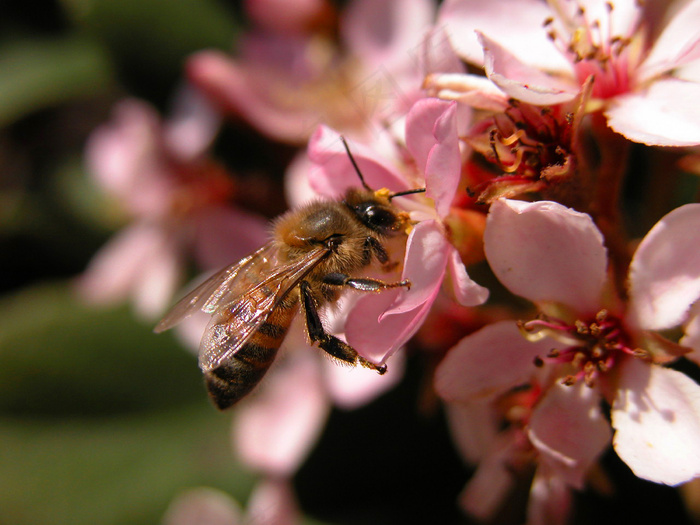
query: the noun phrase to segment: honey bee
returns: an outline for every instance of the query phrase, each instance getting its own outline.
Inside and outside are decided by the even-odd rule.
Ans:
[[[234,405],[256,386],[272,364],[297,311],[303,314],[309,339],[332,357],[349,364],[360,365],[384,374],[387,365],[378,365],[366,359],[350,346],[325,330],[318,313],[321,306],[337,300],[343,287],[370,293],[400,287],[411,288],[408,280],[390,283],[371,278],[352,277],[376,259],[383,266],[389,266],[389,256],[383,244],[387,238],[404,234],[409,218],[390,202],[394,197],[426,191],[422,189],[391,193],[386,190],[374,191],[367,185],[344,139],[343,144],[364,188],[349,189],[342,200],[313,202],[283,215],[274,222],[272,239],[257,251],[215,274],[179,301],[154,328],[157,333],[169,329],[198,309],[212,315],[201,342],[199,352],[199,364],[204,373],[207,390],[215,405],[222,410]]]

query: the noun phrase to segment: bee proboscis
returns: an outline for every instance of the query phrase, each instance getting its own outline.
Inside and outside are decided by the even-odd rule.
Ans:
[[[228,408],[245,396],[257,385],[271,365],[297,311],[303,312],[309,339],[333,357],[347,363],[373,369],[383,375],[387,365],[378,365],[366,359],[350,346],[324,329],[318,311],[323,304],[336,301],[344,286],[366,292],[378,292],[388,288],[411,287],[408,280],[389,283],[377,279],[353,277],[375,259],[382,265],[389,265],[389,256],[383,244],[384,239],[404,233],[408,217],[391,203],[393,197],[425,191],[421,189],[395,193],[372,190],[367,186],[344,140],[346,151],[364,188],[348,190],[343,200],[313,202],[283,215],[274,222],[273,239],[255,252],[212,276],[179,301],[156,326],[155,332],[166,331],[199,309],[213,316],[200,343],[199,360],[210,396],[219,409]]]

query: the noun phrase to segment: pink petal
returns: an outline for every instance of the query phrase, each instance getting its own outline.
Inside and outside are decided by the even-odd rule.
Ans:
[[[499,280],[514,293],[533,301],[553,301],[574,307],[580,314],[593,313],[599,306],[602,288],[606,277],[606,253],[602,236],[589,216],[553,202],[543,201],[533,203],[504,199],[500,199],[491,206],[484,235],[485,250],[488,261]]]
[[[201,311],[195,311],[174,328],[176,335],[183,345],[195,355],[198,354],[202,338],[212,316]],[[197,282],[203,282],[203,279]],[[189,288],[193,289],[194,287]]]
[[[656,39],[652,48],[638,71],[640,81],[649,80],[654,77],[666,73],[700,57],[700,36],[697,30],[697,21],[700,16],[700,3],[693,1],[681,6],[681,2],[676,2],[674,7],[680,6],[673,15]],[[673,8],[668,11],[673,12]]]
[[[572,81],[567,82],[556,77],[546,74],[536,67],[521,61],[511,52],[483,34],[478,32],[480,41],[484,49],[484,67],[488,78],[503,90],[510,97],[536,105],[554,105],[570,101],[578,95],[580,87]]]
[[[434,381],[437,393],[448,402],[471,402],[481,398],[490,398],[529,381],[537,369],[534,363],[535,358],[545,356],[549,351],[562,345],[550,339],[544,339],[534,343],[526,340],[514,321],[502,321],[487,326],[463,339],[449,351],[436,370]]]
[[[361,182],[340,139],[340,135],[335,131],[325,126],[319,126],[310,139],[308,151],[310,160],[315,165],[309,174],[311,186],[320,195],[331,198],[337,198],[344,195],[348,188],[362,187]],[[407,183],[391,164],[381,157],[371,148],[359,143],[348,140],[350,150],[368,186],[374,189],[387,188],[392,191],[398,191],[410,189]]]
[[[464,105],[490,112],[503,112],[508,106],[508,98],[506,94],[487,78],[479,75],[446,73],[448,74],[435,73],[428,76],[425,81],[426,87],[431,93],[435,92],[438,97],[444,100],[455,100]]]
[[[395,69],[401,63],[408,64],[414,60],[412,54],[416,54],[426,31],[432,23],[435,10],[431,0],[405,0],[399,3],[392,0],[357,0],[350,3],[341,20],[341,34],[351,54],[358,57],[368,71],[373,71],[377,68]]]
[[[677,485],[700,475],[700,386],[680,372],[645,363],[637,359],[630,359],[622,368],[617,393],[612,405],[612,424],[616,431],[613,442],[616,452],[638,477],[659,483]]]
[[[170,503],[162,521],[162,525],[236,525],[244,523],[239,505],[228,494],[215,489],[203,487],[189,490],[180,494]]]
[[[685,356],[689,359],[700,365],[700,303],[696,303],[691,310],[690,320],[686,324],[684,330],[684,335],[679,342],[682,345],[693,349],[693,351]]]
[[[532,482],[527,511],[527,524],[532,525],[565,525],[570,522],[573,498],[570,486],[562,478],[558,476],[558,472],[541,465],[537,470]]]
[[[675,71],[676,75],[676,78],[700,84],[700,60],[695,61]]]
[[[376,363],[384,363],[417,332],[432,306],[432,300],[410,311],[386,316],[382,316],[395,301],[398,291],[388,291],[383,293],[364,296],[358,300],[356,305],[348,316],[345,328],[345,333],[348,343],[357,350],[360,354]]]
[[[406,118],[406,145],[419,170],[424,173],[425,171],[431,149],[435,146],[436,140],[434,132],[437,120],[452,106],[452,103],[442,100],[434,98],[425,98],[418,101],[413,105]]]
[[[700,106],[696,103],[700,96],[700,83],[673,79],[657,80],[643,91],[617,97],[605,114],[612,129],[633,141],[649,145],[668,146],[687,146],[700,144]]]
[[[489,298],[489,290],[479,285],[470,278],[458,252],[454,247],[450,246],[450,254],[448,260],[448,269],[454,295],[457,301],[464,306],[474,306],[482,304]]]
[[[114,303],[124,300],[128,295],[138,275],[138,270],[142,264],[144,251],[154,240],[158,241],[158,237],[153,229],[137,224],[120,232],[101,248],[93,258],[84,272],[76,281],[77,290],[83,299],[89,302],[99,304],[107,304]]]
[[[146,103],[136,99],[125,99],[114,107],[112,120],[96,129],[91,135],[86,146],[86,156],[89,169],[104,187],[118,195],[127,191],[134,183],[143,164],[143,160],[152,156],[157,148],[158,137],[160,133],[160,118],[153,108]]]
[[[474,403],[446,403],[445,406],[452,443],[464,459],[471,464],[476,464],[486,457],[489,452],[493,447],[493,443],[499,432],[500,421],[496,410],[491,402],[487,401]]]
[[[549,389],[534,409],[530,422],[528,434],[533,445],[551,461],[556,464],[559,474],[567,483],[579,489],[583,487],[584,478],[588,470],[599,457],[609,444],[612,434],[610,427],[601,412],[599,395],[592,389],[579,382],[571,387],[556,383]]]
[[[301,348],[296,351],[286,352],[275,366],[274,377],[270,378],[257,393],[238,406],[234,429],[234,439],[241,459],[249,466],[274,476],[290,476],[296,471],[318,438],[330,407],[324,390],[318,365],[314,356],[308,348]]]
[[[250,497],[246,511],[246,524],[251,525],[298,525],[301,521],[301,516],[299,511],[291,482],[283,479],[266,479],[256,486]]]
[[[542,26],[543,22],[553,14],[546,3],[535,0],[518,0],[517,6],[510,0],[493,0],[486,2],[479,0],[447,0],[441,5],[437,25],[445,27],[456,50],[468,62],[478,65],[483,65],[482,47],[477,39],[476,31],[480,31],[501,44],[504,48],[512,50],[521,61],[544,70],[571,76],[572,68],[568,61],[554,46]]]
[[[177,90],[172,114],[165,124],[163,132],[167,150],[176,158],[182,161],[192,161],[203,155],[212,143],[219,130],[222,119],[202,94],[189,85],[186,84]]]
[[[182,256],[175,242],[171,239],[165,238],[163,244],[149,247],[150,251],[143,261],[138,271],[137,281],[132,293],[136,310],[138,314],[147,319],[152,320],[163,314],[166,308],[170,303],[182,277],[183,271],[183,263]]]
[[[666,3],[654,1],[641,3],[636,0],[617,0],[613,3],[597,0],[579,0],[575,3],[560,2],[557,7],[561,7],[562,11],[567,11],[566,18],[570,20],[575,16],[580,9],[585,10],[585,18],[587,22],[586,30],[596,31],[605,38],[609,35],[616,35],[622,37],[632,37],[641,22],[647,26],[657,20],[641,20],[645,8],[653,8],[655,4]]]
[[[234,262],[251,253],[264,244],[269,238],[269,223],[261,217],[237,209],[220,206],[212,206],[204,209],[193,218],[195,225],[195,256],[201,268],[210,269],[217,269]]]
[[[323,0],[299,0],[292,2],[285,0],[246,0],[244,3],[245,13],[255,25],[265,32],[286,34],[303,33],[308,31],[325,13],[328,8],[327,2]]]
[[[369,403],[384,393],[394,388],[403,377],[405,368],[405,358],[401,352],[393,357],[386,373],[381,376],[375,371],[362,367],[353,367],[341,366],[337,363],[326,359],[323,363],[324,378],[326,387],[335,406],[347,410],[353,410]]]
[[[305,141],[319,122],[319,114],[312,108],[304,106],[281,106],[269,96],[268,86],[273,86],[280,81],[279,70],[276,75],[264,70],[252,71],[246,64],[237,62],[222,52],[208,50],[199,52],[188,59],[187,74],[189,80],[206,94],[212,104],[221,110],[244,116],[250,123],[269,136],[280,141],[301,144]]]
[[[180,276],[181,268],[180,255],[176,247],[161,228],[141,223],[136,223],[121,231],[100,250],[91,261],[83,274],[76,282],[78,292],[84,300],[96,304],[110,305],[124,300],[131,295],[136,296],[141,313],[149,318],[160,313],[170,301]]]
[[[311,162],[306,151],[299,151],[288,165],[285,173],[284,188],[286,201],[291,209],[296,208],[313,200],[318,199],[319,195],[314,191],[310,184],[309,176],[312,166]]]
[[[663,217],[648,233],[638,247],[630,266],[630,293],[631,301],[629,319],[642,328],[655,330],[670,328],[681,324],[687,316],[691,305],[700,298],[700,208],[700,204],[689,204],[680,207]]]
[[[449,212],[461,176],[461,157],[457,129],[456,114],[457,106],[456,102],[448,102],[432,98],[418,100],[407,116],[406,125],[406,143],[420,170],[425,173],[426,196],[434,200],[437,212],[440,217],[445,217]]]
[[[411,283],[410,290],[402,289],[397,299],[390,309],[382,317],[402,313],[412,310],[434,299],[443,281],[451,245],[445,238],[444,233],[439,223],[433,220],[427,220],[416,225],[410,233],[407,241],[402,279],[408,279]]]
[[[445,31],[444,27],[434,26],[427,32],[417,58],[418,62],[418,70],[425,76],[433,74],[448,74],[455,73],[464,74],[466,70],[465,65],[453,48]]]
[[[113,194],[128,211],[138,217],[158,218],[168,214],[171,205],[170,196],[173,185],[171,169],[167,163],[162,141],[162,129],[159,116],[151,106],[141,101],[133,99],[125,99],[115,106],[112,120],[96,129],[91,135],[86,146],[86,159],[89,171],[106,190]]]
[[[506,497],[514,486],[515,478],[510,463],[518,452],[516,445],[510,434],[503,434],[496,437],[492,443],[490,453],[481,460],[477,469],[459,498],[460,506],[469,514],[482,521],[489,521],[503,504]]]

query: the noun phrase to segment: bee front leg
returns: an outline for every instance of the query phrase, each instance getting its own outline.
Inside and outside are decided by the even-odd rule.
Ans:
[[[357,290],[371,292],[378,292],[388,288],[405,287],[409,290],[411,285],[410,280],[403,280],[399,282],[389,283],[377,279],[367,278],[353,278],[345,274],[339,273],[329,273],[323,277],[323,283],[335,286],[348,286]]]
[[[366,359],[357,353],[355,349],[336,337],[326,332],[320,319],[318,312],[318,303],[313,294],[308,283],[305,281],[300,282],[301,302],[304,311],[308,334],[312,342],[317,342],[320,348],[333,357],[353,365],[360,365],[377,371],[380,375],[385,373],[387,369],[386,365],[378,365]]]

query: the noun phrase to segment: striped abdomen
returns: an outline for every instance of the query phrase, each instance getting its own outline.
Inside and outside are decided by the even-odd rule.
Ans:
[[[294,316],[296,310],[294,306],[282,304],[276,307],[269,317],[241,348],[227,361],[205,374],[206,386],[212,399],[219,409],[227,409],[249,393],[258,384],[273,362]]]

